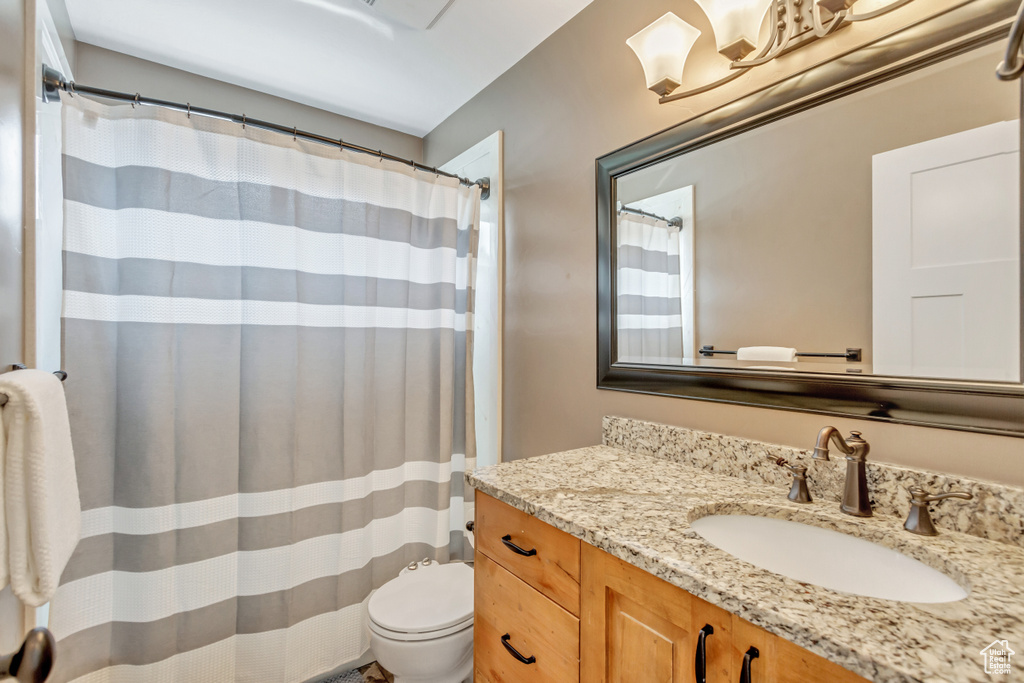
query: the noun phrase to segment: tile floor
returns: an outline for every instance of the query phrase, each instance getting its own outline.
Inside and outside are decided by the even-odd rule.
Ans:
[[[320,683],[393,683],[394,677],[375,662],[360,668],[352,670],[324,680]]]

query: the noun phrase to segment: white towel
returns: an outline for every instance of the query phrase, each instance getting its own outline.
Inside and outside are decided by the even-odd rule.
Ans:
[[[743,347],[738,349],[737,354],[737,360],[744,361],[764,361],[787,362],[797,362],[796,352],[798,351],[794,348],[763,346],[758,346],[756,347]]]
[[[10,581],[13,593],[25,604],[34,607],[47,603],[56,591],[62,573],[79,539],[81,524],[81,508],[65,398],[61,381],[51,373],[38,370],[19,370],[0,375],[0,392],[9,396],[0,421],[0,471],[3,499],[0,511],[4,524],[0,526],[0,536],[6,562],[0,561],[0,589]]]

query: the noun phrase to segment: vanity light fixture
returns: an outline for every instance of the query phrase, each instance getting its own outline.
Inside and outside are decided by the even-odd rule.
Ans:
[[[649,89],[664,97],[680,86],[680,80],[688,55],[701,32],[684,21],[672,12],[668,12],[657,20],[627,40],[627,44],[635,53],[641,62]]]
[[[756,49],[762,24],[772,0],[695,0],[710,20],[715,35],[718,51],[731,61],[741,60]]]
[[[642,64],[649,88],[660,96],[660,103],[671,102],[705,92],[734,79],[750,68],[764,64],[787,52],[824,37],[851,23],[875,18],[907,4],[913,0],[890,0],[880,6],[878,0],[863,0],[870,9],[859,14],[852,11],[858,0],[693,0],[706,13],[715,34],[718,51],[731,62],[729,73],[715,81],[678,93],[674,92],[681,84],[684,64],[701,32],[670,12],[627,40]],[[759,36],[767,12],[768,37],[758,50]]]

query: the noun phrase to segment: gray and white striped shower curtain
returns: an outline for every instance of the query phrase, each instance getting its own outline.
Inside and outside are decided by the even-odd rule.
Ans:
[[[75,96],[64,107],[65,246],[64,345],[67,391],[84,513],[83,537],[52,604],[51,628],[59,640],[57,681],[122,682],[299,682],[351,661],[367,648],[362,619],[365,598],[412,560],[463,558],[463,472],[475,459],[472,413],[472,279],[480,190],[392,163],[226,122],[152,108],[108,107]]]
[[[680,230],[663,220],[622,211],[617,214],[617,278],[616,287],[617,309],[617,343],[618,361],[679,364],[684,354],[684,338],[681,289]]]

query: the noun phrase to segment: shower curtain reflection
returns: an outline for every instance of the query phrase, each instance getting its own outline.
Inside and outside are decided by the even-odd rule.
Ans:
[[[690,248],[684,253],[681,227],[661,218],[624,211],[618,213],[617,238],[618,242],[616,271],[617,343],[619,363],[679,364],[692,345],[692,315],[685,317],[683,302],[688,297],[692,302],[692,291],[684,292],[683,268],[692,258]],[[687,273],[693,273],[691,263]]]

